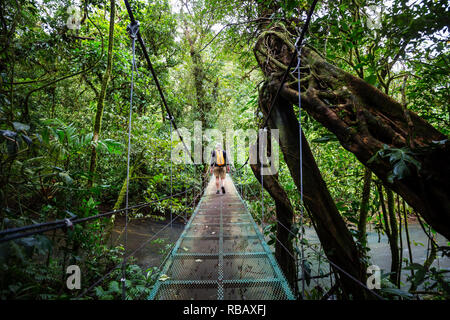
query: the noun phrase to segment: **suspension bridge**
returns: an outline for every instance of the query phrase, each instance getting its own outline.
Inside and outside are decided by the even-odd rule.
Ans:
[[[201,191],[202,195],[183,232],[162,266],[161,271],[148,299],[163,300],[171,299],[196,300],[216,299],[221,300],[291,300],[296,298],[274,256],[234,184],[229,174],[225,182],[226,195],[215,194],[214,179],[211,178],[205,189]],[[98,219],[110,217],[117,214],[125,213],[124,246],[127,252],[127,227],[129,211],[146,207],[154,203],[180,196],[186,196],[194,187],[178,193],[172,194],[172,182],[170,195],[150,202],[129,206],[129,198],[130,162],[134,75],[137,70],[135,55],[135,46],[136,40],[140,45],[149,69],[152,74],[170,123],[170,131],[174,129],[192,162],[192,156],[177,128],[175,120],[169,108],[139,30],[139,22],[135,19],[128,0],[124,0],[131,22],[127,29],[132,41],[132,62],[130,103],[128,129],[127,182],[126,187],[125,208],[83,218],[73,216],[69,218],[9,229],[0,231],[0,243],[60,229],[66,230],[76,224],[86,223]],[[112,268],[95,282],[81,292],[76,298],[81,298],[99,285],[117,269],[122,268],[122,299],[126,300],[126,266],[129,258],[146,246],[177,219],[181,217],[187,220],[187,216],[175,215],[171,213],[169,222],[132,252],[125,255],[122,262]],[[308,26],[316,1],[314,1],[296,44],[297,55],[293,55],[292,59],[284,75],[262,127],[265,129],[276,99],[297,57],[297,70],[300,79],[300,47]],[[300,260],[301,264],[298,268],[302,277],[302,297],[305,297],[305,260],[302,233],[295,234],[274,217],[275,221],[295,237],[301,236],[301,250],[297,248],[296,252],[301,252],[300,257],[295,257],[282,245],[296,263]],[[380,299],[381,297],[314,248],[309,247],[336,269]],[[261,189],[261,218],[264,222],[264,212],[263,189]],[[248,162],[248,157],[246,162],[234,172],[239,172]],[[302,208],[300,223],[304,216]],[[301,198],[304,190],[300,190]],[[263,183],[261,174],[261,188]],[[300,156],[300,169],[302,161]]]
[[[209,183],[204,194],[176,244],[163,268],[159,279],[153,289],[149,299],[216,300],[233,300],[294,299],[293,294],[270,249],[236,189],[230,177],[226,177],[225,184],[226,194],[216,194],[213,177]]]

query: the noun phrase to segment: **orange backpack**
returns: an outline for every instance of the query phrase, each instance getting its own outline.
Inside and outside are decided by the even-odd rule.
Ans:
[[[216,150],[216,164],[219,166],[223,166],[225,163],[223,152],[223,150]]]

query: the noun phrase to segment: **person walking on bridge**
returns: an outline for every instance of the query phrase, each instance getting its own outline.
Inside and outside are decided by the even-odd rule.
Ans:
[[[225,194],[224,181],[226,177],[226,173],[230,171],[230,167],[226,152],[226,151],[222,149],[222,145],[217,142],[215,150],[212,151],[211,155],[210,170],[211,174],[214,173],[216,181],[216,190],[217,188],[216,194],[220,194],[219,186],[221,189],[223,194]]]

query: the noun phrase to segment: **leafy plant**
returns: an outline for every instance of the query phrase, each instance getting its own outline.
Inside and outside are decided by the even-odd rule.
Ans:
[[[388,181],[392,183],[395,178],[399,180],[411,175],[413,167],[418,173],[421,170],[421,163],[414,158],[415,154],[407,147],[401,148],[392,148],[384,144],[383,149],[382,149],[377,152],[367,163],[371,163],[377,159],[375,158],[388,158],[389,163],[391,164],[393,168],[388,177]]]

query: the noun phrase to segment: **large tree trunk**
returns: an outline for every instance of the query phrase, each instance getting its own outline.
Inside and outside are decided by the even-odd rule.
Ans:
[[[89,174],[88,185],[90,187],[92,186],[97,163],[97,144],[99,139],[101,128],[102,119],[104,107],[104,102],[107,88],[111,73],[112,67],[114,37],[115,2],[115,0],[110,0],[110,15],[109,36],[108,51],[107,62],[107,66],[102,80],[100,92],[98,96],[97,107],[94,123],[91,153]]]
[[[276,233],[277,241],[275,244],[275,256],[285,276],[294,292],[297,293],[297,277],[296,262],[293,257],[295,256],[292,243],[293,239],[289,231],[291,230],[294,216],[294,210],[288,197],[284,189],[278,180],[278,175],[264,175],[263,181],[264,189],[267,190],[270,195],[275,202],[277,224]],[[261,165],[259,161],[250,161],[251,165],[250,166],[257,180],[261,183]],[[258,144],[251,146],[255,149]],[[253,154],[251,150],[249,154]]]
[[[384,230],[388,238],[391,254],[391,272],[390,279],[393,284],[397,284],[398,278],[397,279],[399,264],[399,258],[398,237],[397,224],[393,211],[394,210],[393,195],[391,190],[386,190],[388,200],[387,198],[388,209],[386,206],[383,191],[381,184],[377,184],[381,208],[382,209],[384,224]]]
[[[392,190],[386,189],[388,208],[389,222],[391,230],[391,235],[389,239],[390,244],[392,261],[391,262],[391,279],[394,284],[398,284],[400,280],[400,275],[398,271],[401,263],[399,253],[400,255],[399,242],[399,235],[397,223],[397,219],[395,213],[395,208],[394,195]]]
[[[302,134],[303,158],[304,204],[310,213],[318,236],[328,259],[365,284],[366,274],[365,267],[353,239],[332,198],[317,166],[307,141]],[[298,189],[300,190],[299,139],[299,124],[294,112],[292,103],[280,98],[275,105],[268,125],[273,129],[279,129],[280,146],[292,177]],[[343,273],[339,271],[339,279],[344,296],[356,299],[365,299],[373,297],[366,290]],[[259,98],[260,108],[266,116],[273,97],[266,83],[261,90]]]
[[[367,243],[367,235],[366,230],[370,196],[370,189],[371,185],[372,175],[371,171],[367,168],[365,168],[363,182],[363,187],[359,218],[358,225],[359,240],[362,246],[365,247]]]
[[[205,86],[206,75],[205,66],[202,60],[202,57],[199,50],[196,46],[196,39],[200,36],[198,35],[192,38],[189,27],[186,20],[184,22],[185,28],[184,33],[189,45],[189,51],[192,62],[192,74],[193,78],[196,97],[197,106],[200,111],[200,119],[202,123],[203,128],[208,128],[210,125],[207,116],[212,107],[209,101]]]
[[[405,112],[400,104],[373,86],[325,61],[311,48],[303,47],[301,57],[303,74],[301,83],[302,91],[302,107],[315,119],[336,135],[342,146],[353,154],[391,189],[402,196],[435,230],[450,239],[450,162],[450,140],[445,136],[416,114],[407,110],[410,120],[410,127],[405,116]],[[271,77],[273,82],[278,84],[280,80],[274,77],[286,68],[293,52],[294,47],[284,28],[276,25],[273,29],[262,33],[255,46],[255,52],[259,65],[267,77]],[[410,157],[405,160],[409,172],[404,172],[403,176],[393,174],[395,161],[390,162],[390,157],[376,155],[385,145],[389,149],[384,151],[385,155],[396,151]],[[293,103],[298,103],[297,83],[285,83],[280,95]],[[412,125],[414,129],[413,136],[409,138],[409,129]],[[408,148],[408,138],[412,141],[413,151]]]

